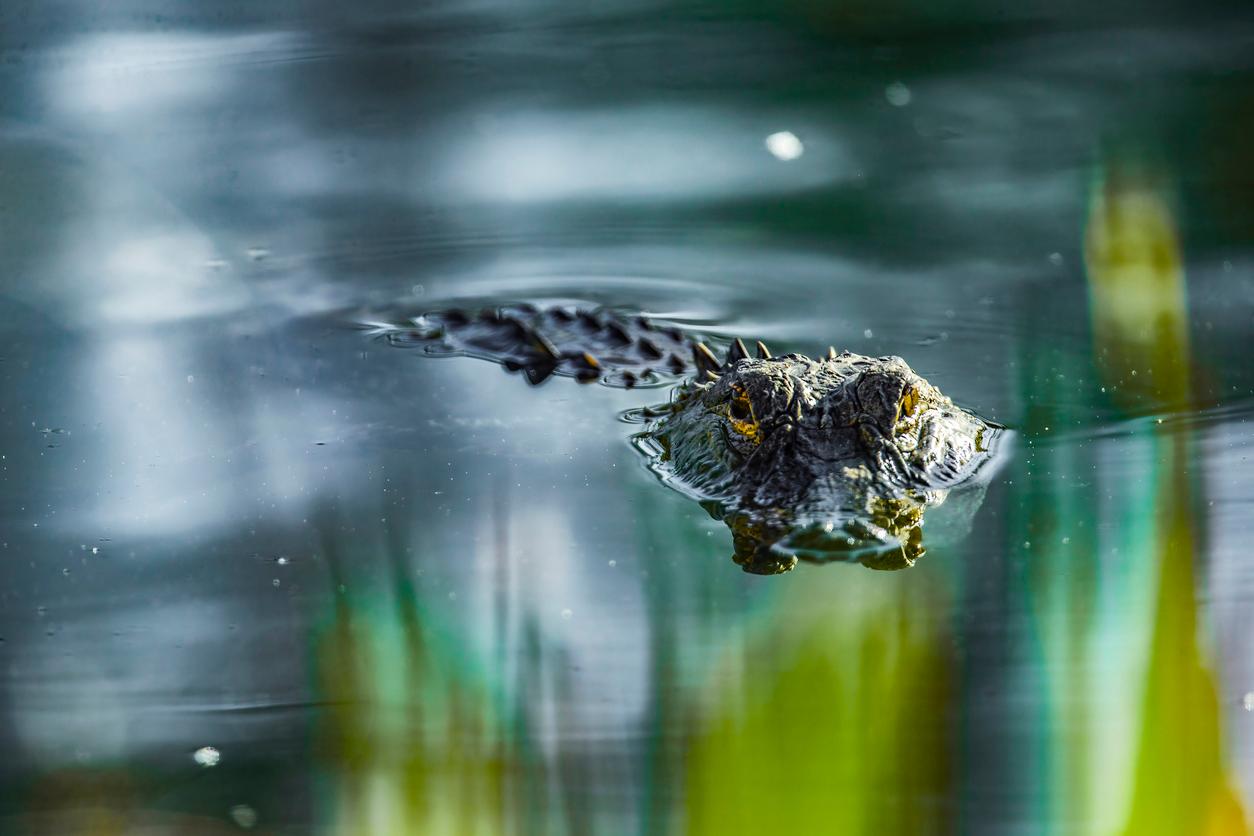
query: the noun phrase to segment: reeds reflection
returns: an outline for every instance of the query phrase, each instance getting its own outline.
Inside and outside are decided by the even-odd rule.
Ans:
[[[1114,508],[1118,526],[1146,534],[1133,540],[1137,549],[1123,558],[1148,573],[1151,621],[1139,709],[1140,713],[1124,832],[1128,834],[1235,834],[1248,832],[1244,813],[1229,778],[1216,685],[1205,633],[1199,630],[1196,582],[1205,530],[1193,437],[1156,422],[1146,431],[1154,462],[1143,501]],[[1096,365],[1116,406],[1131,413],[1159,413],[1194,408],[1189,374],[1188,309],[1182,256],[1164,173],[1126,157],[1110,159],[1094,186],[1085,243]]]
[[[323,549],[330,571],[332,611],[315,641],[316,689],[323,703],[315,732],[321,789],[316,796],[320,831],[333,834],[502,833],[506,810],[503,804],[504,773],[510,768],[508,746],[497,707],[448,634],[435,629],[435,615],[420,601],[401,553],[389,548],[391,579],[382,589],[362,594],[347,567],[354,556],[335,540],[333,513],[324,510],[319,523],[324,530]]]
[[[954,832],[959,815],[954,793],[958,755],[955,724],[958,715],[957,670],[953,639],[943,619],[947,593],[934,576],[914,572],[892,575],[828,570],[801,584],[793,584],[775,601],[774,622],[744,637],[743,646],[733,646],[714,675],[701,706],[687,758],[685,813],[680,831],[697,834],[822,833],[857,834],[909,834]]]

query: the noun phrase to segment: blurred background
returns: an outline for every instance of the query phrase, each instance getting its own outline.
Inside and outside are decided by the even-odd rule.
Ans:
[[[1247,3],[734,2],[244,2],[4,0],[0,10],[0,669],[0,832],[18,834],[802,833],[1247,834],[1254,789],[1254,362],[1254,17]],[[615,305],[716,334],[761,338],[780,350],[898,354],[955,400],[1015,429],[1015,445],[964,537],[935,544],[907,571],[805,565],[781,577],[749,577],[732,564],[727,529],[650,476],[617,415],[666,395],[553,381],[535,389],[469,358],[428,361],[370,340],[358,325],[391,312],[521,301]]]

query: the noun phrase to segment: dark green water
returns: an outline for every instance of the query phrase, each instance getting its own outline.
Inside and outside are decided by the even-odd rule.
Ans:
[[[773,833],[1246,834],[1254,795],[1254,362],[1254,20],[1243,6],[1108,8],[1100,12],[863,4],[837,12],[800,2],[698,6],[542,3],[231,5],[62,2],[0,7],[0,796],[0,833]],[[733,565],[727,528],[651,476],[618,415],[660,397],[557,380],[536,389],[470,358],[427,361],[369,339],[358,325],[381,312],[466,302],[612,303],[720,335],[762,338],[781,350],[898,354],[956,401],[1012,427],[1016,441],[965,535],[942,539],[911,569],[885,573],[843,563],[755,578]]]

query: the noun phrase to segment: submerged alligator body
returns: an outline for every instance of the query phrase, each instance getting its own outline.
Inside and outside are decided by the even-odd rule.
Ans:
[[[418,347],[430,355],[468,355],[496,361],[536,385],[555,375],[628,388],[679,382],[668,403],[637,412],[646,427],[634,440],[664,481],[694,498],[732,530],[735,561],[751,572],[767,574],[790,570],[799,558],[812,561],[857,560],[873,568],[904,568],[923,554],[923,511],[960,493],[967,523],[979,503],[1002,428],[957,406],[897,357],[869,357],[831,349],[818,359],[798,354],[773,355],[760,341],[752,355],[741,340],[731,341],[722,360],[702,340],[678,328],[618,312],[518,305],[470,314],[457,310],[436,311],[379,331],[393,345]]]

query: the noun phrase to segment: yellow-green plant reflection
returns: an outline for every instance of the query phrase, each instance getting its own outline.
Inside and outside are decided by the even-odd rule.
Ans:
[[[323,832],[336,834],[497,833],[503,829],[505,748],[491,700],[458,659],[442,652],[432,639],[432,617],[419,612],[419,601],[404,572],[396,571],[390,596],[354,597],[335,571],[334,614],[316,644],[317,684],[325,704],[318,730],[322,785],[319,817]],[[327,555],[333,567],[338,565],[333,546]]]
[[[954,811],[945,802],[951,789],[956,711],[953,696],[955,672],[951,636],[937,618],[943,598],[934,578],[910,572],[889,577],[877,573],[811,572],[804,583],[791,584],[776,605],[773,624],[754,634],[715,671],[716,686],[690,747],[687,765],[687,832],[703,834],[776,833],[905,834],[951,831]]]
[[[1124,831],[1128,834],[1246,834],[1245,816],[1228,777],[1215,681],[1200,643],[1195,586],[1201,527],[1190,437],[1155,426],[1150,435],[1156,453],[1151,505],[1125,509],[1120,524],[1145,528],[1153,533],[1132,560],[1157,570],[1153,598],[1153,615],[1130,800]],[[1098,366],[1119,408],[1135,412],[1187,409],[1192,405],[1184,271],[1171,208],[1161,176],[1148,167],[1112,164],[1104,171],[1093,192],[1086,238],[1086,255]]]

